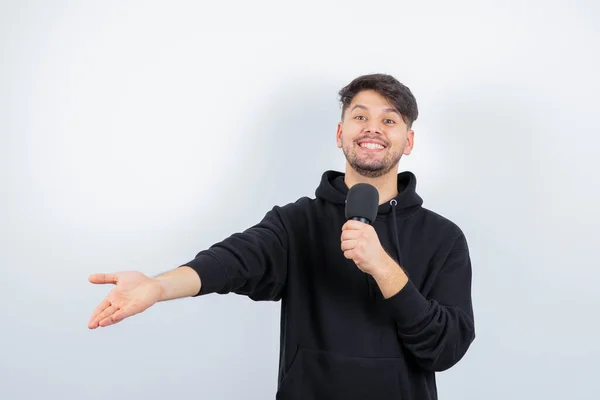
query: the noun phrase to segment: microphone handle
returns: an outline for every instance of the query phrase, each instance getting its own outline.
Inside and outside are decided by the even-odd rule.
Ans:
[[[370,221],[367,219],[363,217],[352,217],[351,220],[354,220],[362,222],[368,224],[370,224]]]

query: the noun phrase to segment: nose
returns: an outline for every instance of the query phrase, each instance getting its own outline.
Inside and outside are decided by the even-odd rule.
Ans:
[[[382,134],[382,130],[379,121],[376,120],[372,118],[366,126],[365,131],[366,133],[377,134]]]

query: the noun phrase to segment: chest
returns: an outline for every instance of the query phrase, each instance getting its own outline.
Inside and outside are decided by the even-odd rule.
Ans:
[[[356,266],[352,260],[346,259],[341,248],[341,240],[342,228],[346,221],[342,209],[330,209],[317,213],[312,213],[305,220],[305,224],[300,228],[294,244],[298,249],[298,259],[303,275],[326,282],[334,282],[338,285],[341,280],[348,287],[365,285],[365,274]],[[428,237],[402,218],[397,218],[395,222],[389,215],[379,217],[372,225],[383,248],[405,271],[418,287],[422,287],[431,274],[435,256],[435,246],[432,247]]]

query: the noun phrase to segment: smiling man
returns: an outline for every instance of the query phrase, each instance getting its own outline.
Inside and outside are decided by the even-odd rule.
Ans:
[[[389,75],[374,74],[358,77],[340,91],[342,113],[336,136],[338,147],[342,149],[347,161],[345,172],[325,171],[313,198],[305,197],[281,207],[274,206],[257,225],[231,236],[198,253],[194,259],[169,272],[151,278],[134,271],[90,275],[91,283],[116,285],[93,312],[88,324],[91,329],[108,326],[141,312],[159,301],[218,293],[236,293],[257,300],[281,301],[281,343],[277,399],[420,399],[437,399],[435,373],[452,367],[464,356],[476,336],[471,299],[471,263],[465,235],[455,223],[423,207],[421,198],[416,192],[416,176],[408,171],[398,172],[400,158],[411,153],[414,143],[413,123],[418,115],[416,99],[408,88]],[[369,183],[378,189],[380,202],[377,217],[371,224],[345,219],[344,205],[349,189],[358,183]]]
[[[394,108],[385,97],[374,90],[368,89],[354,95],[351,87],[342,91],[342,103],[344,107],[342,115],[342,121],[338,124],[337,139],[338,147],[342,148],[350,168],[346,172],[370,178],[376,178],[388,174],[398,163],[403,154],[409,155],[413,145],[414,131],[410,130],[410,125],[417,117],[416,103],[400,103]],[[404,108],[408,117],[403,117],[398,108]]]

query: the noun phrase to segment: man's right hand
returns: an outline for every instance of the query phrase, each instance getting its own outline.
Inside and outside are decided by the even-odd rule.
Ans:
[[[114,288],[110,291],[106,298],[97,306],[88,322],[88,328],[93,329],[99,327],[105,327],[121,321],[126,318],[142,312],[156,303],[161,300],[162,293],[161,282],[157,279],[151,278],[139,272],[133,271],[129,271],[110,274],[91,274],[88,279],[91,283],[98,284],[115,284]]]

